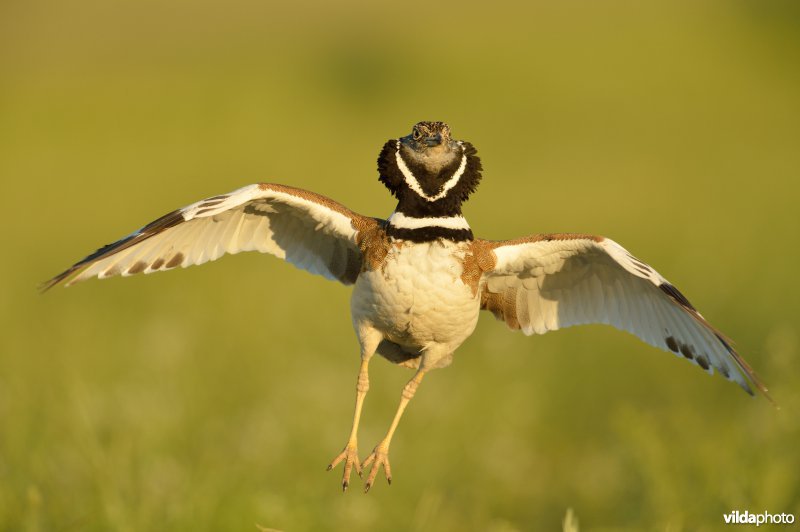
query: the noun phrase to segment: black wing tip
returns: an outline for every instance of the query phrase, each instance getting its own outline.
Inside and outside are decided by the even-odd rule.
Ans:
[[[77,271],[95,261],[106,257],[124,249],[137,242],[148,238],[160,232],[180,224],[184,219],[182,210],[174,210],[159,218],[131,234],[112,243],[102,247],[75,264],[71,267],[53,278],[40,284],[38,288],[40,293],[45,293],[68,278]]]
[[[770,395],[767,388],[753,368],[743,359],[733,347],[731,341],[718,332],[714,332],[715,336],[723,345],[745,374],[745,378],[744,382],[738,383],[742,389],[752,397],[757,395],[751,386],[751,383],[772,405],[772,406],[779,410],[780,406]]]
[[[41,283],[37,286],[37,290],[42,296],[52,288],[66,279],[73,270],[71,268],[48,280]]]
[[[738,353],[733,346],[733,342],[706,322],[700,315],[696,309],[680,291],[673,285],[665,281],[659,285],[660,289],[678,304],[683,307],[711,331],[732,357],[744,375],[744,382],[734,381],[751,397],[756,395],[751,384],[777,409],[781,409],[779,405],[770,395],[767,388],[753,369]],[[664,339],[668,349],[677,354],[683,354],[686,358],[693,359],[693,353],[687,353],[674,337],[670,336]],[[708,371],[711,369],[697,360],[693,360]],[[730,377],[725,376],[729,380],[734,380]]]
[[[78,270],[94,261],[107,255],[112,254],[124,246],[130,241],[138,236],[138,232],[102,247],[78,262],[66,270],[52,278],[42,283],[38,286],[39,292],[43,294],[67,279]]]
[[[697,312],[696,308],[692,305],[686,297],[673,285],[665,281],[660,284],[659,288],[670,297],[682,306],[692,311]]]

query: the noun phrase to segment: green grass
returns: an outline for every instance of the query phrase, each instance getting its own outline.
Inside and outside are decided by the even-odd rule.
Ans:
[[[0,10],[0,168],[5,190],[0,345],[0,530],[60,530],[557,530],[570,514],[582,531],[717,530],[730,510],[800,513],[800,436],[798,219],[800,14],[792,2],[503,3],[487,9],[483,3],[371,5],[357,2],[280,6],[254,2],[5,2]],[[399,427],[392,449],[393,486],[378,482],[369,494],[339,492],[340,472],[325,473],[325,465],[346,443],[359,358],[348,312],[349,291],[265,256],[245,254],[186,271],[89,283],[39,296],[35,286],[89,252],[176,207],[256,181],[277,181],[326,193],[365,215],[387,216],[394,206],[374,173],[380,145],[422,119],[447,120],[457,137],[472,140],[484,160],[484,182],[464,210],[477,234],[487,238],[510,238],[533,232],[584,231],[611,236],[669,278],[725,333],[765,380],[782,409],[612,329],[591,325],[527,339],[485,316],[450,368],[428,376]],[[409,372],[376,359],[359,438],[364,456],[386,430]]]

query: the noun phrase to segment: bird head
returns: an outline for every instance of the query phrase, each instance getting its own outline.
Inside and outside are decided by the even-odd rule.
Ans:
[[[481,177],[481,164],[474,147],[467,142],[452,139],[450,127],[446,123],[435,121],[423,121],[414,125],[410,134],[398,139],[390,140],[384,145],[378,160],[379,179],[399,201],[398,211],[412,215],[439,216],[460,214],[460,206],[476,188]]]
[[[458,150],[457,142],[452,139],[449,126],[443,122],[427,122],[423,121],[414,125],[410,134],[400,139],[401,145],[411,156],[424,158],[424,162],[440,163],[444,164],[455,157]]]

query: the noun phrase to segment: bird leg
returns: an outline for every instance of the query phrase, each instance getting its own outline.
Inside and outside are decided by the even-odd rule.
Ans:
[[[386,435],[361,465],[362,468],[367,468],[372,463],[372,466],[365,485],[365,492],[369,491],[378,472],[381,466],[383,466],[388,483],[391,484],[391,469],[388,457],[388,453],[391,440],[407,405],[413,397],[426,371],[421,365],[419,369],[408,383],[404,386],[398,408],[390,427]]]
[[[326,470],[331,470],[344,460],[344,470],[342,484],[343,491],[347,490],[352,469],[355,468],[357,474],[361,477],[362,470],[358,456],[357,445],[357,432],[364,400],[369,388],[368,365],[370,359],[372,355],[369,354],[362,357],[362,359],[356,387],[357,392],[355,409],[352,427],[349,439],[343,451],[331,461]]]

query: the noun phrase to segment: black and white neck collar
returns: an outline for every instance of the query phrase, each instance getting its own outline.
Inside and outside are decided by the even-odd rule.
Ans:
[[[463,141],[456,141],[457,155],[449,163],[438,169],[432,169],[418,160],[414,160],[406,155],[401,141],[394,139],[386,142],[378,158],[379,179],[398,200],[397,211],[408,217],[419,218],[460,216],[462,204],[476,188],[481,178],[481,164],[474,148],[470,143]]]
[[[473,234],[465,218],[460,215],[435,217],[431,216],[425,217],[417,217],[409,216],[396,210],[387,220],[387,226],[386,231],[388,236],[398,239],[416,242],[426,242],[438,239],[445,239],[458,242],[473,240]]]
[[[397,166],[401,173],[408,188],[418,195],[419,197],[428,202],[435,202],[442,199],[456,186],[463,175],[467,167],[467,156],[462,143],[458,143],[462,152],[459,165],[451,177],[442,185],[440,190],[435,194],[430,194],[424,191],[420,183],[408,166],[401,153],[401,142],[398,140],[396,144],[396,151],[395,155]]]

